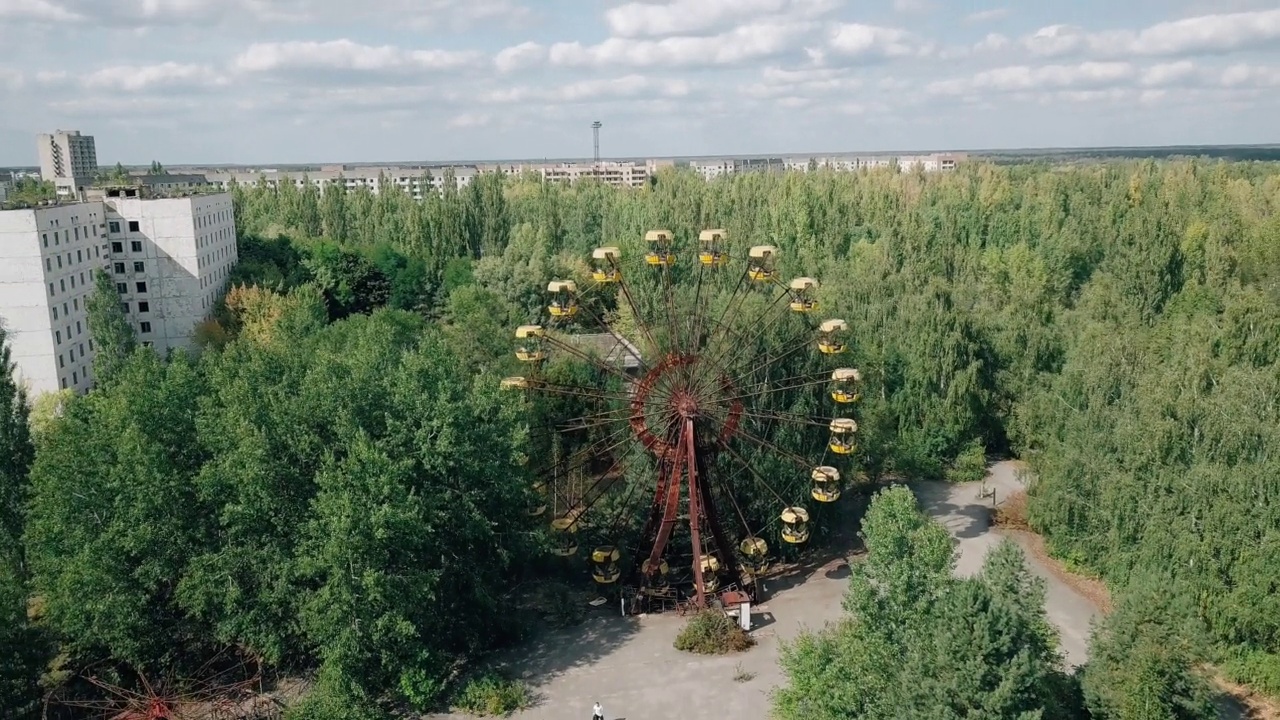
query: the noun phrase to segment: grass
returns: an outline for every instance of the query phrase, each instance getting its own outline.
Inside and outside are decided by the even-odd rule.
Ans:
[[[744,651],[754,645],[754,640],[740,628],[736,620],[719,611],[707,610],[694,615],[676,637],[674,645],[676,649],[698,654],[717,655]]]
[[[740,662],[736,667],[736,671],[733,680],[738,683],[744,683],[749,682],[756,677],[756,673],[744,669]]]

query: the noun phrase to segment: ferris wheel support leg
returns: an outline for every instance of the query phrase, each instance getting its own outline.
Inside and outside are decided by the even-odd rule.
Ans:
[[[681,452],[685,454],[685,462],[688,474],[690,530],[693,549],[693,568],[695,584],[695,605],[700,608],[706,607],[705,582],[702,567],[702,557],[703,553],[700,532],[701,521],[705,515],[700,503],[702,493],[699,487],[696,457],[693,440],[694,428],[693,418],[686,418],[681,438],[683,442]]]
[[[678,519],[678,515],[681,484],[681,475],[684,471],[684,459],[682,454],[676,453],[674,459],[669,463],[668,468],[670,474],[666,482],[666,495],[662,518],[650,556],[650,567],[657,567],[661,561],[662,554]]]
[[[732,576],[745,591],[748,587],[739,565],[736,561],[719,518],[714,501],[711,483],[706,481],[708,476],[705,468],[700,462],[699,471],[699,488],[701,495],[701,505],[706,522],[714,544],[714,551],[720,563],[721,568],[731,569]],[[731,492],[726,488],[726,492]]]

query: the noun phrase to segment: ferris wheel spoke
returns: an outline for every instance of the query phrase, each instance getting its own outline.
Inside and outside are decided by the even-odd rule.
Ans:
[[[742,393],[722,399],[725,401],[740,400],[770,393],[782,392],[830,383],[829,374],[826,370],[780,379],[777,383],[808,378],[814,378],[804,382],[787,385],[780,385],[765,383],[766,387]],[[814,376],[822,376],[817,378]]]
[[[629,400],[629,395],[604,390],[585,388],[587,387],[551,383],[544,381],[530,380],[530,390],[572,397],[580,397],[598,400],[616,400],[625,401]]]
[[[789,291],[780,294],[762,311],[750,322],[745,327],[760,327],[759,331],[742,345],[735,345],[734,343],[722,344],[720,348],[713,349],[710,354],[711,360],[708,364],[715,367],[725,360],[729,353],[739,350],[750,351],[756,344],[786,313],[779,313],[771,319],[767,318],[778,309],[780,303],[790,297]]]
[[[635,379],[605,362],[596,358],[589,353],[584,352],[571,344],[560,340],[549,334],[544,335],[544,340],[553,346],[585,361],[593,366],[622,380],[628,384],[634,382]]]
[[[595,440],[578,452],[588,456],[592,456],[609,452],[629,440],[629,428],[622,426],[602,438]],[[554,451],[556,456],[529,472],[536,480],[550,473],[558,476],[560,466],[565,462],[563,458],[558,456],[558,451]]]
[[[831,420],[836,418],[811,418],[798,416],[787,414],[778,414],[770,412],[765,412],[744,410],[743,415],[761,420],[766,420],[788,422],[819,427],[828,428]]]
[[[580,306],[596,323],[599,327],[603,328],[605,332],[613,337],[625,354],[635,359],[642,369],[647,369],[647,364],[639,351],[632,348],[630,341],[625,338],[614,330],[612,326],[588,307],[584,306]]]
[[[618,285],[622,295],[626,302],[635,321],[648,343],[653,356],[661,355],[661,347],[655,340],[649,327],[642,313],[631,292],[627,282],[627,275],[621,272],[621,268],[615,260],[611,258],[610,263],[619,274]]]
[[[754,443],[760,447],[767,450],[789,459],[805,470],[811,470],[814,466],[810,460],[782,448],[776,444],[755,435],[739,427],[736,434]]]
[[[606,425],[612,422],[618,422],[625,421],[632,411],[628,406],[621,406],[613,409],[579,417],[554,425],[557,430],[564,431],[571,431],[589,429]]]
[[[765,489],[782,505],[786,507],[791,504],[781,497],[765,479],[735,450],[727,444],[722,446],[730,456],[743,468]]]

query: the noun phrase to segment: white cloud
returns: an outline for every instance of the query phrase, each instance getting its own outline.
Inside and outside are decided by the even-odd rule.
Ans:
[[[82,20],[82,16],[50,0],[0,0],[0,19],[19,21],[24,20],[42,22],[72,22]]]
[[[793,48],[796,41],[806,33],[808,25],[753,24],[739,27],[719,35],[699,37],[672,37],[659,40],[643,40],[623,38],[610,38],[596,45],[585,46],[578,42],[556,43],[549,48],[549,60],[554,66],[591,67],[616,65],[636,67],[714,65],[732,64],[751,59],[773,56]]]
[[[473,64],[480,58],[479,54],[471,51],[423,50],[407,50],[391,46],[369,46],[342,39],[325,42],[298,41],[254,44],[234,59],[234,68],[247,72],[265,72],[299,70],[330,70],[366,72],[451,70]]]
[[[1009,46],[1012,41],[1007,37],[999,33],[988,33],[982,40],[975,44],[973,48],[975,52],[993,52],[1001,50]]]
[[[764,16],[778,16],[792,21],[820,16],[838,6],[837,0],[673,0],[664,3],[632,2],[605,11],[605,20],[613,36],[629,38],[700,34],[722,30],[740,23],[758,22]]]
[[[89,24],[123,26],[139,29],[160,26],[198,26],[206,30],[210,24],[243,23],[246,19],[258,22],[290,24],[305,23],[330,23],[341,25],[370,19],[420,30],[443,25],[463,26],[495,19],[515,19],[527,15],[527,10],[514,0],[468,0],[464,2],[449,0],[380,0],[362,3],[345,0],[0,0],[0,17],[39,23],[83,22]]]
[[[1222,54],[1280,43],[1280,9],[1260,11],[1207,15],[1159,23],[1138,31],[1112,30],[1089,33],[1075,26],[1053,25],[1042,28],[1023,40],[1026,47],[1034,54],[1041,56],[1056,56],[1085,51],[1104,57],[1149,56],[1176,56],[1200,54]]]
[[[144,66],[117,66],[104,68],[81,78],[81,83],[85,88],[134,92],[163,88],[168,89],[221,86],[227,84],[228,79],[209,66],[177,64],[171,61],[156,65]]]
[[[506,73],[539,64],[547,59],[548,53],[546,47],[534,42],[526,42],[506,48],[497,53],[494,59],[494,63],[499,72]]]
[[[1228,87],[1250,86],[1269,87],[1280,86],[1280,67],[1257,66],[1245,64],[1237,64],[1224,69],[1219,80],[1221,85]]]
[[[481,113],[464,113],[450,118],[447,124],[448,128],[460,129],[484,127],[492,124],[492,115]]]
[[[1010,13],[1009,8],[1003,7],[998,7],[971,13],[964,18],[966,23],[976,23],[993,22],[1007,17]]]
[[[1143,70],[1140,81],[1143,86],[1164,86],[1182,83],[1194,78],[1197,74],[1197,69],[1194,63],[1188,60],[1182,60],[1173,62],[1154,65]]]
[[[934,7],[933,3],[928,0],[893,0],[892,6],[894,10],[899,13],[918,13],[930,10]]]
[[[12,90],[16,90],[22,87],[25,83],[23,73],[17,70],[5,67],[0,67],[0,88],[7,88]]]
[[[591,79],[545,88],[533,87],[526,85],[483,93],[477,98],[482,102],[497,104],[525,103],[534,101],[554,103],[572,103],[593,100],[645,97],[664,98],[681,98],[690,95],[691,87],[687,81],[680,79],[653,79],[636,73],[620,77]]]
[[[1137,74],[1135,69],[1130,63],[1116,62],[1087,62],[1076,65],[1050,65],[1034,67],[1024,65],[1003,67],[979,72],[971,77],[937,81],[928,84],[925,89],[927,93],[935,95],[961,95],[983,91],[1004,92],[1031,91],[1038,90],[1101,87],[1116,85],[1132,79]]]
[[[859,58],[890,58],[910,55],[918,51],[919,45],[912,34],[901,29],[853,23],[837,25],[830,33],[829,44],[832,50],[843,56]]]
[[[798,70],[789,70],[773,66],[765,68],[761,75],[761,81],[740,87],[742,92],[746,96],[758,99],[775,99],[787,96],[804,96],[828,99],[859,89],[864,84],[861,79],[853,76],[846,69],[832,68],[809,68]]]

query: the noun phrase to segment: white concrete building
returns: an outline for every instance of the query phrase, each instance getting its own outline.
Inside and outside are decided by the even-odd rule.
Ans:
[[[61,389],[88,390],[93,384],[92,365],[94,350],[88,331],[87,300],[93,289],[94,272],[101,268],[111,273],[138,340],[162,353],[170,349],[190,347],[195,326],[209,315],[226,286],[230,269],[238,257],[231,195],[224,193],[177,198],[147,199],[138,188],[106,189],[91,201],[0,212],[0,320],[7,330],[18,377],[32,395]]]
[[[78,131],[67,131],[59,130],[52,134],[41,134],[37,136],[37,149],[43,180],[54,182],[58,195],[71,195],[92,184],[98,170],[95,145],[93,136],[83,135]]]
[[[158,199],[143,198],[137,188],[107,189],[103,198],[106,209],[106,231],[112,273],[125,310],[140,342],[154,347],[162,355],[170,349],[189,349],[195,326],[208,317],[227,286],[229,272],[238,257],[232,200],[229,193]]]
[[[104,221],[105,209],[102,203],[77,203],[21,210],[0,211],[0,320],[6,328],[19,383],[24,384],[33,395],[66,388],[84,391],[92,385],[93,347],[87,324],[87,299],[93,288],[93,274],[108,263]]]
[[[736,162],[732,159],[721,159],[719,160],[697,161],[691,161],[689,164],[692,169],[704,178],[704,180],[710,181],[716,178],[734,174],[736,169]]]
[[[451,174],[455,189],[466,188],[479,172],[473,167],[441,168],[422,168],[323,166],[320,170],[304,172],[284,171],[266,169],[231,172],[222,171],[205,174],[208,182],[225,190],[235,184],[251,187],[263,185],[274,189],[291,182],[298,190],[310,184],[323,191],[329,185],[340,184],[350,192],[364,187],[376,195],[382,188],[394,185],[419,200],[428,192],[442,193]]]

